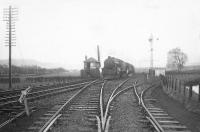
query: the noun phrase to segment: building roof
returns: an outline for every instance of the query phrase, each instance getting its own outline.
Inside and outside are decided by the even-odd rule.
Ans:
[[[85,60],[85,62],[99,62],[97,60],[92,57],[88,58],[90,59]]]

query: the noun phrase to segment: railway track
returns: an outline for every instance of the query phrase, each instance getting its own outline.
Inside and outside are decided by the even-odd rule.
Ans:
[[[174,118],[169,115],[164,109],[157,107],[152,103],[156,101],[156,99],[152,99],[144,95],[152,88],[154,88],[158,86],[158,84],[154,84],[147,88],[145,89],[141,92],[139,92],[138,87],[135,86],[134,88],[135,94],[136,95],[138,99],[138,103],[141,107],[142,114],[144,118],[140,121],[143,123],[148,125],[149,127],[149,123],[152,129],[153,127],[153,131],[162,132],[191,132],[187,127],[183,125],[178,121]]]
[[[133,85],[131,85],[123,87],[125,83],[129,80],[125,80],[117,86],[110,96],[107,102],[103,100],[104,97],[103,90],[106,84],[106,82],[99,82],[97,83],[102,83],[102,85],[94,85],[88,86],[91,84],[89,84],[82,89],[77,92],[69,98],[67,98],[59,104],[55,106],[50,110],[30,127],[25,131],[30,132],[37,132],[35,131],[43,132],[47,132],[50,128],[52,132],[63,131],[71,131],[92,132],[97,131],[99,132],[108,131],[109,127],[109,122],[111,118],[111,112],[113,107],[112,103],[114,99],[124,92],[133,89]]]
[[[119,102],[116,100],[118,99],[120,95],[126,94],[130,95],[129,94],[133,92],[136,81],[137,83],[137,78],[133,79],[132,77],[132,81],[130,78],[130,80],[128,79],[119,84],[112,92],[109,97],[107,104],[105,104],[104,108],[100,108],[102,109],[101,112],[101,118],[99,118],[99,121],[101,121],[101,123],[98,123],[101,125],[100,130],[102,132],[114,131],[117,130],[112,128],[114,127],[113,125],[117,122],[121,124],[119,118],[115,117],[114,118],[113,112],[116,112],[112,110],[116,110],[117,106]],[[140,80],[139,84],[136,85],[139,85],[144,84],[142,83],[144,82]],[[124,114],[123,112],[122,114]],[[119,131],[118,129],[117,131]],[[103,99],[103,96],[102,97]]]
[[[45,89],[41,89],[36,91],[34,90],[28,94],[28,100],[31,101],[35,99],[37,99],[41,97],[44,97],[48,95],[57,93],[62,92],[61,90],[62,90],[64,91],[63,92],[68,89],[82,86],[90,82],[82,82],[84,83],[79,83],[71,85],[69,85],[58,87],[51,88]],[[10,94],[8,96],[1,98],[0,99],[0,108],[4,107],[5,106],[17,103],[19,103],[18,100],[20,96],[20,94],[11,96],[9,96]],[[1,108],[0,110],[1,112]]]
[[[44,115],[30,127],[25,131],[28,132],[45,132],[49,130],[55,122],[58,122],[60,126],[58,127],[54,127],[55,131],[64,129],[69,131],[73,128],[68,128],[72,126],[74,129],[74,125],[69,125],[77,121],[82,124],[76,127],[75,127],[77,131],[82,130],[89,131],[93,131],[97,130],[96,123],[96,115],[99,115],[98,106],[99,108],[99,95],[100,87],[93,85],[99,85],[97,84],[102,83],[101,81],[95,82],[94,81],[85,86],[77,92],[74,93],[69,96],[64,100],[57,105],[56,105]],[[64,126],[65,128],[59,127]],[[64,124],[68,123],[67,124],[67,125]]]
[[[42,88],[42,90],[56,87],[61,87],[65,86],[72,85],[76,84],[81,83],[92,81],[93,80],[81,80],[79,81],[74,81],[65,83],[61,83],[50,85],[49,84],[37,86],[31,86],[32,88],[32,92],[40,91]],[[3,98],[5,98],[9,96],[14,96],[14,95],[16,96],[21,94],[21,91],[26,89],[28,87],[25,87],[23,88],[11,90],[8,90],[0,91],[0,99]]]
[[[24,115],[25,114],[24,105],[20,103],[19,102],[18,100],[20,96],[18,95],[13,95],[15,96],[5,97],[0,99],[0,115],[6,115],[3,117],[7,116],[3,122],[1,120],[0,129],[8,124],[17,118],[18,118]],[[36,100],[44,98],[58,94],[60,94],[66,92],[77,90],[81,88],[85,85],[89,83],[88,81],[86,82],[84,82],[76,84],[70,85],[54,88],[47,89],[35,91],[31,92],[27,97],[29,104],[35,101]],[[34,111],[35,109],[35,107],[30,107],[30,111]]]
[[[115,130],[117,129],[112,129],[112,125],[117,125],[113,124],[117,118],[112,114],[113,109],[118,101],[114,101],[118,98],[117,97],[125,93],[135,92],[134,101],[136,97],[140,105],[134,105],[138,102],[134,103],[133,107],[138,107],[134,109],[137,110],[138,116],[133,118],[137,118],[135,122],[142,124],[146,127],[148,131],[167,132],[190,132],[187,127],[181,124],[176,120],[172,117],[168,115],[166,111],[158,107],[155,107],[154,103],[156,100],[145,95],[149,94],[151,88],[157,87],[160,84],[157,82],[152,83],[148,88],[143,89],[139,88],[145,83],[141,81],[137,83],[136,79],[129,81],[128,78],[110,90],[114,89],[107,98],[107,101],[105,98],[105,86],[109,87],[113,85],[107,85],[107,81],[101,81],[91,82],[84,85],[85,86],[72,91],[59,103],[55,105],[50,109],[42,116],[37,119],[32,125],[25,130],[27,132],[46,132],[50,130],[53,132],[69,131],[92,132],[96,131],[101,132],[108,132],[110,127],[111,131]],[[117,122],[120,123],[120,121]]]

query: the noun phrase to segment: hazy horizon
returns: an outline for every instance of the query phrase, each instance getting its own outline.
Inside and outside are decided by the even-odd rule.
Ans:
[[[150,63],[150,45],[148,41],[150,34],[159,39],[154,42],[154,67],[166,67],[167,53],[170,49],[178,47],[187,54],[189,59],[187,65],[200,63],[199,59],[200,55],[198,52],[200,49],[200,18],[199,14],[200,10],[200,1],[196,0],[191,1],[187,0],[109,0],[103,0],[99,1],[95,0],[87,0],[83,1],[77,0],[16,0],[0,0],[0,59],[8,59],[8,47],[4,45],[5,37],[6,24],[1,18],[3,18],[3,8],[6,8],[10,5],[19,9],[18,20],[16,23],[16,30],[17,42],[15,47],[13,47],[13,59],[31,59],[46,63],[56,63],[67,69],[79,69],[83,68],[83,63],[85,56],[97,58],[96,48],[99,44],[101,55],[101,59],[102,63],[109,56],[113,56],[121,59],[133,64],[136,67],[149,67]]]

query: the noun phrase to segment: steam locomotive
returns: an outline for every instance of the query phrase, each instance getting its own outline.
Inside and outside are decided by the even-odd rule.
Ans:
[[[134,66],[133,65],[123,61],[117,58],[112,57],[108,56],[108,57],[104,62],[104,67],[102,69],[102,74],[104,78],[107,77],[117,77],[130,76],[134,74],[135,72]]]

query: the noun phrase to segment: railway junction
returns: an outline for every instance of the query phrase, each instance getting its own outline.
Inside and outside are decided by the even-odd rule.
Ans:
[[[24,27],[21,32],[23,37],[22,44],[26,42],[34,44],[32,47],[28,45],[25,51],[33,53],[32,59],[36,56],[45,60],[54,58],[52,61],[60,60],[74,68],[73,63],[79,57],[86,53],[78,51],[81,48],[87,49],[97,42],[105,42],[104,48],[108,48],[105,52],[106,57],[102,64],[99,46],[97,44],[97,58],[85,56],[81,70],[67,70],[63,68],[45,68],[32,65],[30,66],[24,66],[24,62],[21,66],[12,65],[12,47],[16,40],[15,28],[17,8],[10,7],[3,9],[6,28],[6,46],[8,46],[8,65],[4,65],[0,64],[0,103],[0,132],[200,132],[200,66],[184,66],[188,59],[187,54],[177,47],[167,51],[163,48],[168,48],[168,43],[179,41],[185,43],[198,42],[191,34],[198,34],[194,30],[195,26],[198,22],[190,22],[198,18],[194,14],[195,11],[199,11],[200,8],[195,9],[197,4],[193,3],[195,8],[184,6],[180,10],[181,14],[175,14],[176,10],[168,14],[168,10],[162,10],[162,6],[171,9],[164,4],[160,7],[151,1],[150,4],[146,3],[144,8],[133,8],[137,2],[133,3],[126,2],[122,3],[102,2],[99,7],[99,2],[90,2],[82,3],[69,1],[53,5],[55,9],[53,13],[46,3],[36,4],[36,9],[43,11],[37,14],[45,21],[36,22],[27,15],[23,14],[26,19],[29,18],[29,22],[33,24],[30,30],[36,29],[35,33],[25,31],[27,21],[23,21],[19,27]],[[162,56],[157,56],[164,66],[163,51],[167,52],[167,60],[166,67],[154,67],[154,50],[153,43],[160,39],[151,34],[147,41],[150,45],[150,68],[144,63],[142,68],[138,65],[146,60],[146,52],[144,47],[140,47],[144,42],[140,40],[145,36],[149,29],[154,29],[157,33],[161,32],[161,41],[166,47],[160,47],[160,52],[156,53]],[[183,9],[192,8],[192,15],[189,17],[188,9],[185,18]],[[72,77],[69,71],[75,71],[79,74]],[[118,58],[121,52],[126,54],[122,59]],[[45,49],[40,49],[34,43],[36,42]],[[148,19],[142,19],[146,13],[146,18],[151,18],[150,25]],[[174,21],[177,16],[184,19]],[[45,6],[49,8],[47,10],[39,7]],[[48,18],[59,18],[54,21]],[[167,21],[172,15],[171,22]],[[142,10],[146,12],[138,15]],[[162,24],[162,33],[159,28]],[[52,16],[59,13],[58,17]],[[187,31],[187,34],[180,32]],[[31,51],[30,47],[36,50]],[[40,51],[41,54],[34,54]],[[188,37],[186,40],[183,35]],[[189,48],[188,52],[193,51]],[[74,10],[65,10],[72,8]],[[174,5],[177,3],[170,2]],[[83,52],[90,53],[86,50]],[[170,38],[169,42],[166,38]],[[45,45],[49,43],[53,45]],[[199,57],[197,53],[195,57]],[[31,4],[26,4],[31,7]],[[198,45],[191,45],[194,47]],[[167,29],[170,33],[166,32]]]
[[[183,105],[171,98],[163,91],[162,87],[163,83],[161,79],[157,77],[152,77],[148,79],[142,73],[128,78],[101,80],[103,79],[92,80],[81,82],[74,82],[74,84],[65,84],[65,86],[51,86],[51,88],[46,87],[32,89],[32,90],[27,97],[29,107],[30,115],[27,117],[23,104],[19,104],[15,101],[19,96],[15,90],[16,94],[15,96],[11,96],[5,101],[7,95],[11,95],[10,91],[6,93],[1,92],[3,96],[1,104],[1,115],[5,115],[1,119],[1,131],[32,132],[45,132],[49,131],[58,132],[66,131],[95,132],[95,131],[102,132],[130,131],[143,132],[155,131],[162,132],[199,132],[199,115],[188,111]],[[192,117],[196,118],[191,119]]]

